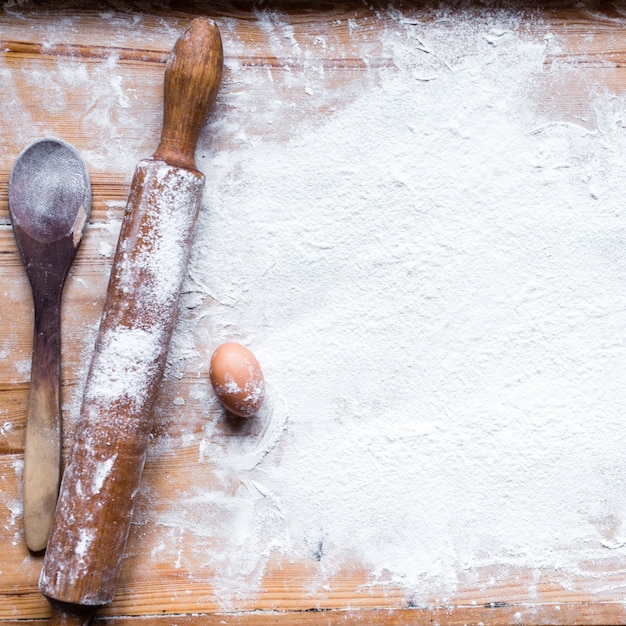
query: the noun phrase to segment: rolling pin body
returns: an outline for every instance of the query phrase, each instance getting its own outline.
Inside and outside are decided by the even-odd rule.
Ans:
[[[40,590],[53,605],[53,623],[67,624],[74,613],[81,616],[112,601],[120,569],[152,425],[152,411],[164,370],[205,179],[195,167],[194,153],[200,129],[219,86],[222,68],[222,48],[218,29],[209,19],[196,18],[178,41],[169,58],[165,76],[165,106],[162,139],[154,156],[139,163],[132,181],[82,405],[80,421],[62,483],[53,526],[39,583]]]
[[[112,601],[132,512],[132,502],[142,471],[152,422],[149,418],[163,373],[194,222],[199,206],[203,179],[200,174],[169,166],[161,161],[144,161],[137,166],[121,232],[96,345],[86,386],[80,425],[75,436],[71,458],[63,479],[58,509],[40,580],[40,590],[48,597],[75,604],[99,606]]]

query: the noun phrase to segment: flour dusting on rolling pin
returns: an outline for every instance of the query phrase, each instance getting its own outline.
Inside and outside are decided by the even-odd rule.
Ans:
[[[152,409],[163,374],[205,179],[195,166],[194,155],[199,133],[221,82],[223,55],[219,31],[211,19],[196,18],[177,42],[166,65],[164,92],[164,118],[161,140],[153,157],[138,163],[131,186],[81,410],[80,421],[64,477],[40,581],[40,591],[52,602],[52,624],[87,623],[93,611],[113,599],[133,510],[133,503],[142,473],[152,421]]]

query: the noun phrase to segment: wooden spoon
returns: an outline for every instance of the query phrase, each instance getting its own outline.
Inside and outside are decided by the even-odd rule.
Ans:
[[[9,210],[16,240],[31,286],[34,305],[34,334],[30,390],[27,410],[23,498],[25,539],[29,550],[37,552],[45,549],[53,519],[61,475],[60,343],[60,312],[61,296],[66,277],[80,242],[91,205],[91,186],[88,172],[79,154],[72,146],[58,139],[42,139],[31,144],[18,156],[11,173],[8,188]]]

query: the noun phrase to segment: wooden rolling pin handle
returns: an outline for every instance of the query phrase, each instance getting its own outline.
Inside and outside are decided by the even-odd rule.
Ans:
[[[205,18],[194,19],[185,32],[177,41],[167,61],[164,82],[164,104],[163,125],[160,143],[153,157],[174,166],[195,170],[195,152],[200,132],[211,106],[215,100],[221,80],[223,64],[223,49],[219,30],[213,21]]]

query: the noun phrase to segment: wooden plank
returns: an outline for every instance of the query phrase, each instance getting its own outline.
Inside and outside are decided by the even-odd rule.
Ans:
[[[394,72],[394,58],[375,35],[382,29],[399,28],[392,18],[361,3],[281,3],[281,16],[293,29],[276,40],[278,21],[261,25],[255,18],[253,4],[176,3],[176,10],[143,4],[66,2],[14,7],[0,15],[0,71],[11,97],[3,99],[2,145],[0,152],[0,271],[3,280],[0,320],[19,320],[3,338],[0,354],[0,623],[10,625],[38,623],[48,615],[47,604],[36,591],[40,559],[28,554],[21,539],[20,474],[32,328],[29,290],[8,222],[6,181],[16,155],[30,141],[48,133],[63,136],[85,154],[92,172],[94,205],[89,227],[70,277],[64,301],[63,400],[66,413],[65,440],[70,441],[77,417],[85,371],[100,312],[119,222],[135,162],[153,151],[158,139],[161,115],[160,92],[164,59],[178,33],[193,14],[208,13],[221,20],[228,47],[224,86],[217,102],[226,129],[215,144],[209,128],[202,141],[216,153],[256,139],[280,141],[298,134],[301,123],[315,123],[358,96],[364,86],[377,79],[376,71]],[[444,602],[434,596],[428,606],[418,606],[400,587],[390,583],[371,586],[367,570],[358,563],[347,563],[330,578],[321,575],[322,565],[313,558],[299,563],[270,559],[254,593],[237,600],[237,611],[226,612],[215,591],[216,566],[211,559],[215,539],[210,533],[190,538],[168,520],[195,486],[227,494],[239,485],[223,486],[202,446],[226,447],[236,433],[217,419],[216,431],[207,432],[206,423],[217,418],[216,406],[207,403],[207,362],[188,363],[180,377],[165,381],[157,410],[157,422],[116,601],[95,620],[102,625],[231,624],[246,626],[270,624],[413,624],[427,621],[443,624],[486,623],[623,624],[626,610],[614,591],[626,585],[626,566],[615,556],[589,565],[587,573],[567,586],[554,583],[553,572],[503,570],[460,573],[459,592]],[[597,85],[619,94],[626,92],[625,14],[608,8],[564,8],[555,3],[528,35],[539,40],[549,32],[560,40],[562,52],[547,54],[545,78],[537,86],[546,113],[558,109],[559,118],[584,119],[588,114],[588,90]],[[402,9],[419,27],[432,21],[433,7],[417,3]],[[306,72],[318,97],[291,88],[293,74]],[[561,63],[577,69],[568,82],[555,82],[549,69]],[[236,78],[243,67],[250,79],[244,91]],[[298,41],[303,53],[294,56],[289,37]],[[362,57],[363,41],[371,41],[367,58]],[[287,120],[280,118],[287,105],[292,113]],[[527,597],[530,582],[536,590],[535,598]],[[212,511],[206,517],[217,521],[220,512]],[[193,320],[194,311],[182,313]]]
[[[277,559],[269,563],[257,592],[240,603],[238,614],[250,612],[278,612],[286,624],[308,610],[317,615],[345,616],[346,606],[353,611],[367,610],[369,615],[391,615],[401,624],[408,623],[413,616],[434,611],[434,617],[448,615],[451,624],[461,620],[485,619],[489,623],[506,623],[519,612],[523,617],[509,622],[533,623],[533,618],[541,622],[550,614],[550,623],[571,623],[573,608],[604,620],[598,623],[620,623],[626,608],[613,598],[613,591],[625,577],[624,564],[617,559],[589,566],[589,579],[575,582],[569,590],[552,582],[552,571],[540,573],[518,570],[472,572],[471,579],[460,585],[463,590],[442,605],[435,596],[424,606],[413,606],[413,600],[393,584],[370,587],[367,570],[357,564],[348,564],[318,589],[311,588],[311,580],[319,580],[323,565],[312,559],[308,562],[285,562]],[[169,503],[174,502],[176,492],[192,486],[181,481],[181,476],[192,483],[199,474],[197,461],[199,443],[183,451],[161,452],[149,459],[115,603],[101,612],[103,616],[117,617],[168,614],[221,615],[224,611],[209,582],[220,574],[210,566],[211,537],[200,540],[188,536],[188,544],[181,543],[183,535],[172,526],[168,533]],[[47,615],[48,606],[35,589],[41,560],[29,557],[22,540],[19,494],[20,456],[16,455],[0,464],[3,480],[0,501],[0,543],[3,547],[2,570],[0,574],[0,597],[5,598],[0,608],[0,620],[13,618],[17,614],[39,619]],[[202,482],[218,484],[209,465],[201,468]],[[530,602],[526,591],[531,583],[536,587],[536,596]],[[203,565],[198,563],[197,553],[209,556]],[[193,573],[184,564],[195,564]]]
[[[160,614],[218,614],[224,611],[210,584],[221,574],[211,566],[211,551],[216,548],[209,527],[205,536],[194,536],[172,521],[172,503],[177,503],[177,494],[205,490],[224,491],[217,476],[212,473],[218,468],[206,458],[199,464],[203,442],[202,420],[193,417],[202,411],[193,406],[170,422],[171,391],[193,397],[177,386],[175,390],[165,388],[159,412],[163,421],[156,426],[160,443],[155,443],[148,460],[118,592],[115,603],[102,611],[102,615],[119,617]],[[563,606],[562,623],[570,623],[571,615],[566,606],[595,606],[605,620],[623,618],[624,605],[614,602],[614,590],[621,585],[626,573],[624,564],[617,557],[589,565],[588,575],[566,588],[554,582],[554,571],[536,572],[511,569],[476,570],[460,578],[460,592],[447,600],[446,607],[437,610],[456,619],[470,619],[476,612],[481,618],[499,608],[503,624],[513,614],[522,612],[525,623],[532,623],[532,614],[544,621],[543,606],[549,607],[551,615],[556,615],[556,605]],[[284,623],[298,616],[302,610],[378,609],[417,609],[427,612],[427,608],[413,607],[413,600],[393,584],[369,585],[368,571],[357,563],[348,564],[329,579],[322,574],[324,565],[311,558],[308,562],[270,561],[255,593],[238,601],[240,611],[277,611],[285,614]],[[0,512],[0,545],[4,547],[0,580],[0,594],[8,603],[0,605],[0,619],[11,619],[15,612],[32,617],[46,617],[48,608],[35,589],[40,561],[29,557],[22,540],[19,497],[20,455],[3,459],[0,474],[3,478]],[[219,511],[205,511],[207,524],[223,519]],[[173,506],[179,509],[182,517],[189,516],[191,510],[179,502]],[[532,585],[536,590],[533,601],[529,602],[528,589]],[[439,607],[442,600],[432,597],[430,607]],[[323,579],[325,584],[316,589],[311,582]],[[186,433],[186,446],[181,445],[180,434]],[[416,614],[412,611],[404,611],[405,619]]]

